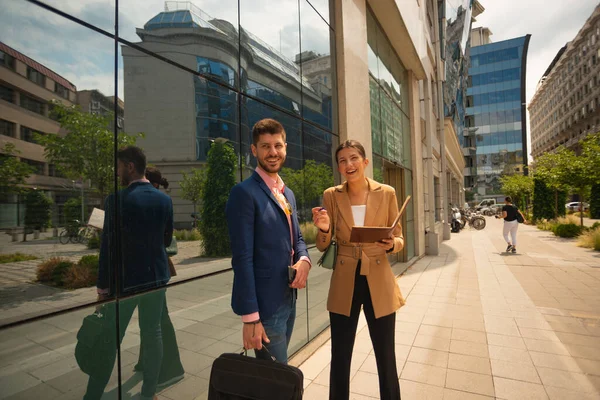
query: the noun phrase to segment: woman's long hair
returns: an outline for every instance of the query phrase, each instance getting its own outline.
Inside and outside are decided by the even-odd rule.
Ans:
[[[145,176],[150,182],[151,184],[159,186],[163,186],[165,190],[166,189],[168,188],[169,184],[166,178],[163,178],[161,173],[159,169],[155,167],[147,167],[146,169]]]

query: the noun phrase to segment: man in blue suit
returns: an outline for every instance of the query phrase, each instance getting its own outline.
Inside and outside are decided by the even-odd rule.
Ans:
[[[227,220],[232,251],[232,266],[234,270],[234,280],[232,298],[232,308],[235,313],[242,316],[243,328],[243,344],[246,349],[254,349],[258,358],[269,358],[262,349],[263,345],[280,362],[287,363],[287,348],[290,341],[295,319],[297,290],[305,287],[311,264],[299,227],[294,194],[283,182],[278,174],[286,159],[286,134],[282,125],[273,119],[263,119],[255,124],[252,131],[253,141],[251,149],[258,162],[258,166],[252,176],[234,187],[230,194],[226,209]],[[290,279],[294,272],[296,278]]]
[[[166,248],[171,243],[173,231],[173,208],[171,198],[154,188],[145,177],[146,157],[141,149],[133,146],[129,146],[117,151],[118,167],[117,172],[122,185],[126,187],[116,195],[109,195],[105,205],[105,219],[101,244],[97,288],[99,300],[138,292],[143,290],[156,289],[148,293],[123,300],[119,303],[120,335],[121,341],[136,306],[138,309],[141,341],[144,347],[143,368],[143,384],[141,392],[141,399],[154,399],[163,355],[162,336],[160,323],[165,301],[165,286],[170,278]],[[91,375],[84,400],[93,399],[100,399],[113,369],[116,351],[101,373]],[[118,226],[120,236],[119,238],[120,248],[115,246]],[[116,201],[119,205],[118,216],[114,213]],[[115,216],[120,222],[120,228],[115,220]],[[115,254],[120,249],[120,258]],[[110,319],[114,315],[106,315]]]

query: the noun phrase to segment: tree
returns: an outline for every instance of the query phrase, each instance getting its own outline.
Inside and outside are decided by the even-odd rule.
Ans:
[[[194,168],[188,173],[182,172],[183,179],[180,183],[180,187],[182,191],[182,198],[192,202],[194,207],[194,212],[195,214],[197,204],[203,199],[204,195],[205,186],[207,178],[207,169],[199,169]]]
[[[237,157],[230,144],[214,141],[208,153],[206,179],[200,223],[200,230],[202,234],[205,256],[226,256],[231,254],[229,237],[227,228],[225,210],[230,191],[235,184],[235,172]]]
[[[518,174],[508,175],[500,177],[500,182],[502,187],[502,191],[506,196],[511,196],[515,204],[518,204],[522,208],[524,208],[528,198],[533,193],[534,185],[533,179],[529,176]]]
[[[36,190],[30,190],[27,194],[25,200],[26,207],[25,216],[25,226],[23,240],[26,241],[26,235],[28,229],[40,230],[51,226],[51,217],[53,200],[40,191]]]
[[[567,192],[569,189],[568,176],[566,176],[566,165],[570,156],[568,156],[569,150],[562,147],[553,153],[546,153],[541,156],[535,161],[534,170],[535,178],[543,182],[547,187],[553,191],[554,195],[554,215],[557,217],[562,214],[562,209],[564,205],[559,205],[559,197],[561,192]],[[535,196],[540,196],[535,199],[536,202],[549,200],[541,197],[541,186],[536,194],[534,193]]]
[[[17,194],[21,193],[26,189],[22,187],[25,184],[26,180],[34,171],[33,167],[21,161],[17,158],[20,153],[15,147],[14,143],[5,143],[3,147],[0,150],[0,178],[0,196],[4,196],[10,194]]]
[[[317,203],[323,194],[324,190],[334,185],[334,180],[331,166],[323,163],[318,163],[314,160],[306,160],[303,168],[298,170],[287,168],[282,168],[280,175],[285,183],[294,193],[297,203],[305,207],[309,207]]]
[[[54,100],[52,114],[59,122],[62,129],[66,131],[66,135],[36,135],[36,140],[45,147],[45,154],[49,162],[53,163],[68,178],[73,180],[84,179],[89,179],[95,191],[101,196],[102,200],[111,192],[114,186],[114,153],[115,135],[111,125],[113,118],[112,114],[101,115],[85,113],[77,106],[66,106]],[[119,131],[116,138],[118,147],[135,144],[137,138],[144,137],[141,133],[134,136]]]

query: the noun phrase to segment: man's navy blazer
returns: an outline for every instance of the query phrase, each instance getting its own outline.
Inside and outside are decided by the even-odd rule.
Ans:
[[[279,307],[287,290],[290,290],[288,280],[288,266],[292,265],[292,245],[287,217],[269,188],[258,173],[254,172],[252,176],[232,188],[226,207],[226,213],[232,252],[232,266],[234,270],[234,278],[232,298],[232,310],[239,315],[247,315],[258,311],[261,319],[268,319]],[[291,217],[294,255],[293,265],[303,256],[309,256],[299,228],[295,196],[292,191],[286,187],[284,193],[293,210]]]
[[[164,285],[169,281],[170,277],[166,248],[172,242],[173,226],[173,208],[171,198],[153,187],[150,183],[137,182],[118,192],[120,228],[121,257],[116,257],[115,237],[117,226],[114,221],[115,194],[110,194],[105,203],[105,218],[101,244],[97,287],[101,289],[110,289],[110,293],[114,294],[114,280],[115,266],[118,266],[118,279],[121,293],[129,293]]]

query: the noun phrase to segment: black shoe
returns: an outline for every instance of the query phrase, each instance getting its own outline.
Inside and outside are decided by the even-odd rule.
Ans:
[[[506,251],[506,252],[510,252],[513,248],[514,247],[510,244],[508,244]]]
[[[512,250],[511,248],[512,253],[516,253],[516,247],[512,246]]]

